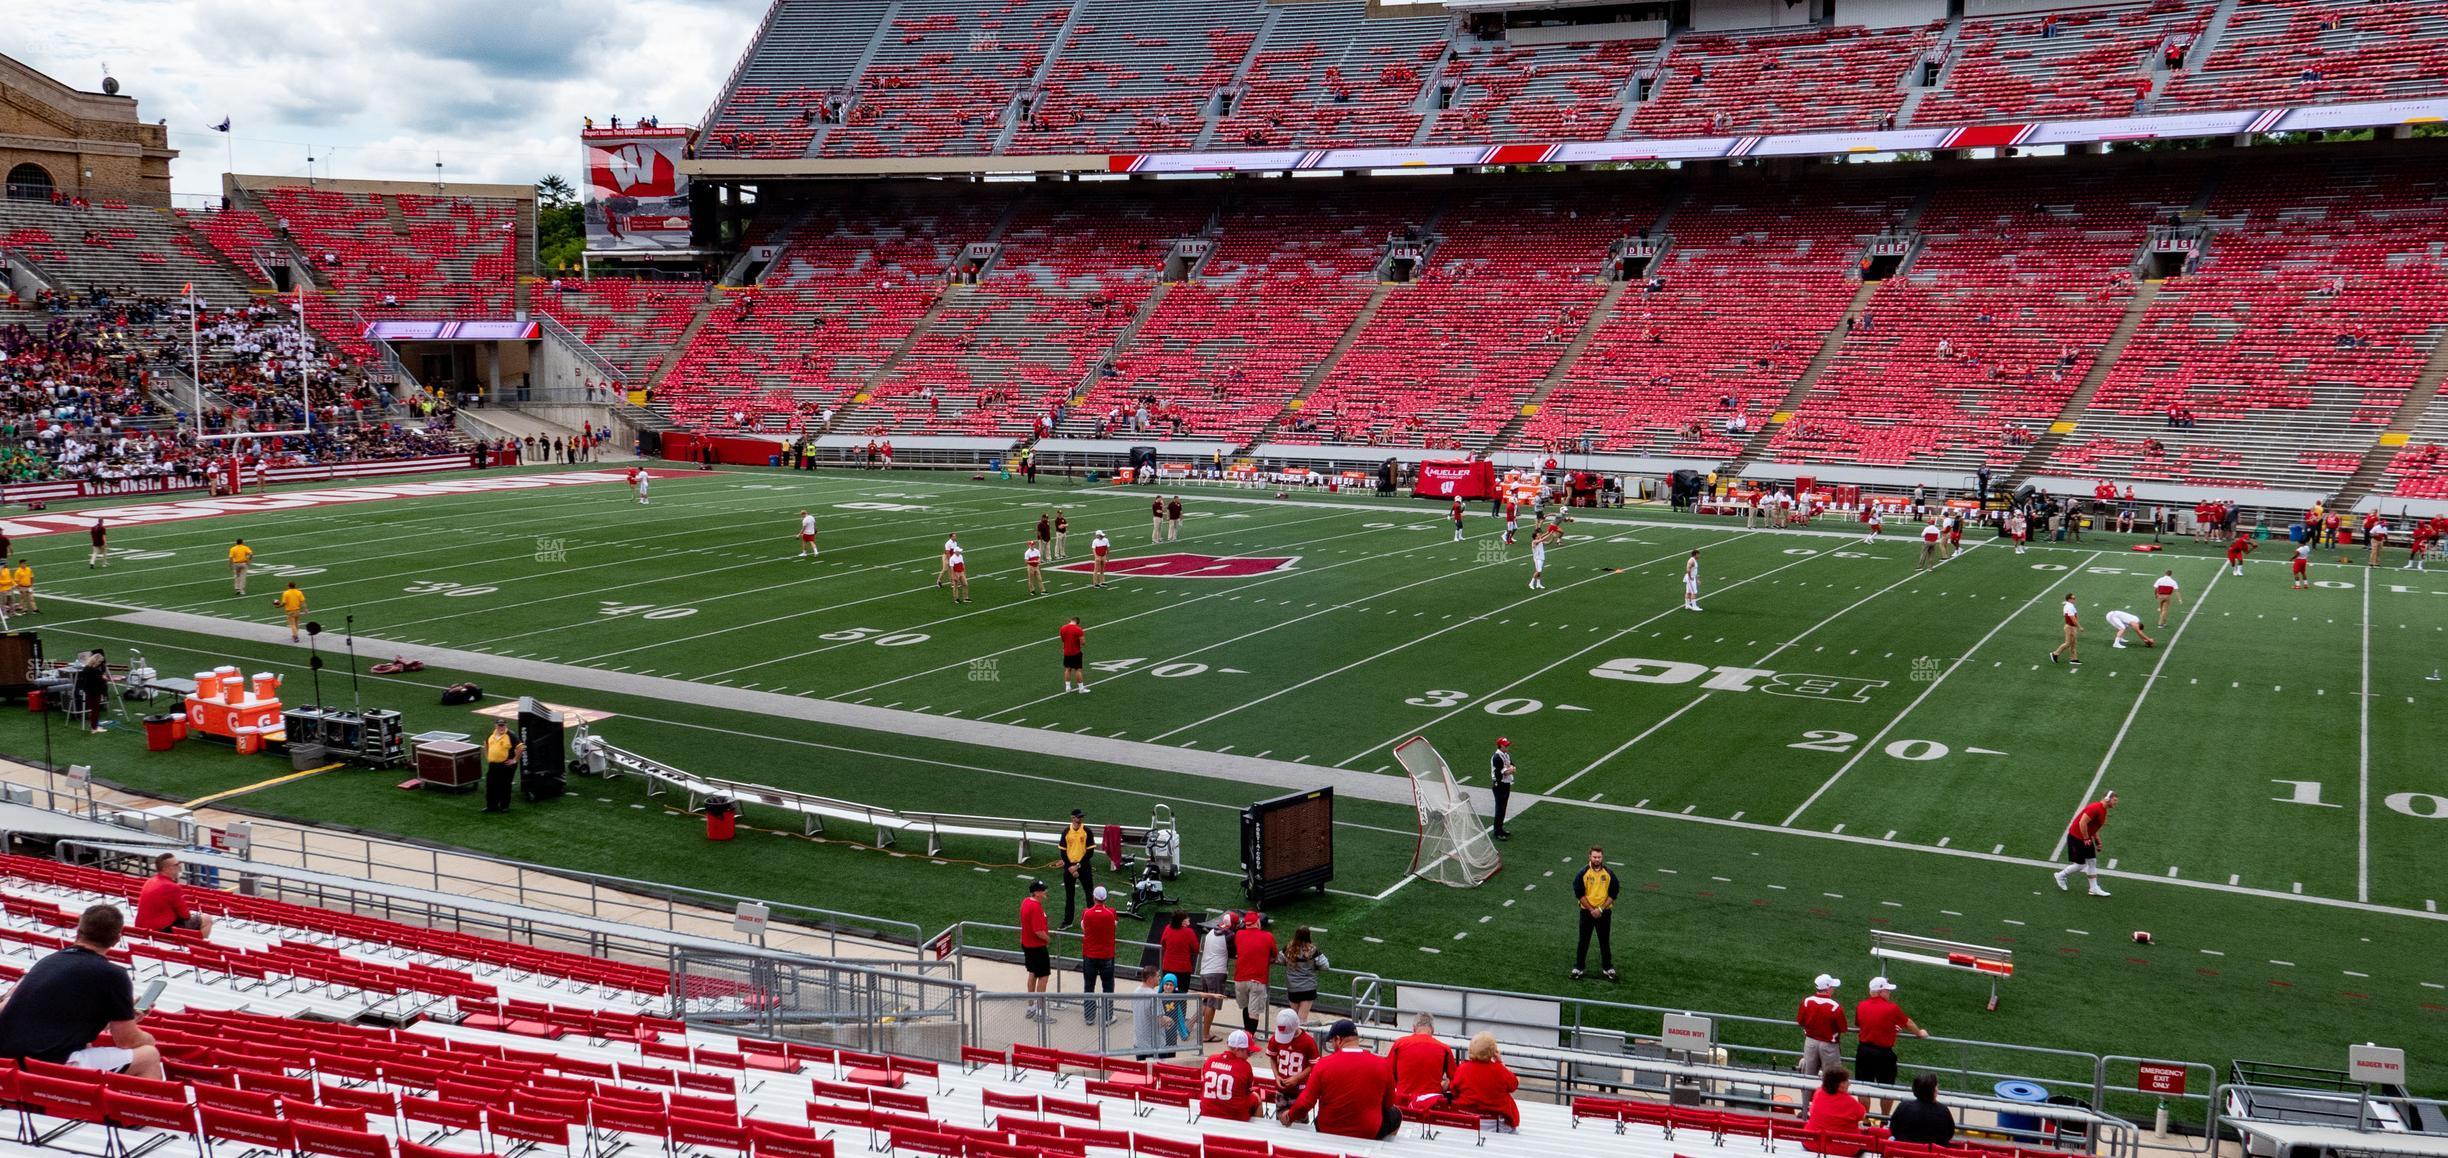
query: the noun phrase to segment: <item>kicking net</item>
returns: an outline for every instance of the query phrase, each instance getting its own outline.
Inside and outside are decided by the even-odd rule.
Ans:
[[[1456,888],[1474,888],[1484,883],[1503,866],[1489,831],[1455,781],[1449,765],[1424,737],[1415,737],[1394,748],[1395,755],[1411,781],[1418,818],[1418,838],[1408,874]]]

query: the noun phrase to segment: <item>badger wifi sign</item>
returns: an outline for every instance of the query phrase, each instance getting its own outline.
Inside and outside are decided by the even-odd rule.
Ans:
[[[625,130],[589,129],[582,134],[584,209],[588,251],[596,253],[685,250],[690,247],[691,223],[688,180],[680,170],[688,129],[661,127]]]

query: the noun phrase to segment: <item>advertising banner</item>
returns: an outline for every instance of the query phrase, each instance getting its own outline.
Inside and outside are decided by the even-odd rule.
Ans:
[[[1460,460],[1456,461],[1424,461],[1419,464],[1415,480],[1414,497],[1477,499],[1487,497],[1494,492],[1494,470],[1491,464],[1482,460]]]
[[[687,128],[658,128],[619,130],[590,129],[583,133],[584,211],[588,250],[593,253],[625,253],[687,250],[690,244],[691,228],[688,180],[681,170]]]

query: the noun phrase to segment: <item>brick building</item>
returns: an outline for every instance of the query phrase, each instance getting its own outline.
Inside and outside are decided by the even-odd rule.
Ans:
[[[77,90],[4,55],[0,55],[0,174],[8,197],[48,198],[53,190],[69,195],[165,207],[170,203],[170,161],[178,154],[168,146],[165,126],[141,121],[138,103],[133,97]]]

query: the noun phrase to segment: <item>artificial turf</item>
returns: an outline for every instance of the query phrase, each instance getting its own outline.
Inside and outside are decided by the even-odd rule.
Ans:
[[[1477,781],[1496,735],[1514,740],[1522,792],[1551,795],[1518,814],[1503,873],[1475,892],[1400,883],[1414,845],[1407,807],[1340,800],[1336,893],[1282,905],[1279,920],[1317,925],[1337,967],[1381,976],[1783,1018],[1821,969],[1861,989],[1873,927],[2012,948],[2019,966],[1994,1013],[1973,976],[1899,966],[1905,1006],[1940,1035],[2203,1061],[2245,1057],[2333,1065],[2350,1039],[2437,1054],[2448,1000],[2438,829],[2448,790],[2420,758],[2443,740],[2437,668],[2448,574],[2367,571],[2323,551],[2312,591],[2291,591],[2270,549],[2236,577],[2192,543],[2145,556],[2115,535],[2014,553],[1986,542],[1924,576],[1905,542],[1770,532],[1647,509],[1586,513],[1550,557],[1546,593],[1527,592],[1527,547],[1505,548],[1481,507],[1456,545],[1440,506],[1356,496],[1189,489],[1181,541],[1149,546],[1146,492],[901,474],[726,471],[658,479],[647,507],[612,483],[316,507],[118,529],[112,567],[88,572],[81,535],[18,539],[42,575],[48,650],[137,645],[166,673],[228,662],[286,673],[290,701],[311,699],[298,650],[114,621],[128,607],[270,622],[270,590],[295,577],[327,624],[353,616],[362,661],[433,646],[896,709],[909,725],[889,732],[446,670],[362,683],[365,702],[406,709],[412,731],[485,725],[433,695],[456,678],[614,714],[598,731],[622,746],[695,770],[909,808],[1143,819],[1161,802],[1180,818],[1192,872],[1174,891],[1196,906],[1236,904],[1237,809],[1274,789],[1062,756],[1031,733],[1086,733],[1380,774],[1394,741],[1421,733]],[[902,920],[930,933],[955,921],[1009,922],[1023,868],[991,841],[879,852],[839,825],[822,842],[759,833],[719,846],[636,782],[579,780],[569,800],[483,818],[472,799],[397,792],[397,774],[348,771],[264,789],[232,804],[565,866]],[[1160,552],[1293,561],[1239,578],[1120,577],[1104,591],[1057,570],[1043,598],[1021,592],[1018,555],[1040,510],[1070,512],[1072,560],[1101,525],[1124,561]],[[53,760],[95,763],[102,778],[183,800],[271,777],[283,766],[199,745],[151,755],[131,733],[86,740],[54,729]],[[1615,985],[1566,982],[1574,922],[1561,883],[1591,843],[1604,844],[1626,878]],[[2057,892],[2044,866],[2078,800],[2111,787],[2124,798],[2106,833],[2113,899]],[[1092,695],[1059,694],[1054,628],[1075,613],[1089,625]],[[2085,610],[2082,670],[2051,666],[2060,595],[2073,591]],[[967,546],[976,602],[955,606],[933,580],[947,530]],[[995,748],[929,739],[929,715],[1013,724]],[[2100,615],[2114,605],[2140,612],[2159,647],[2111,650]],[[250,596],[232,597],[221,551],[241,534],[261,551]],[[2150,605],[2149,580],[2172,568],[2186,591],[2163,632]],[[37,720],[0,715],[0,748],[40,758]],[[1704,613],[1679,611],[1682,561],[1702,549]],[[799,510],[819,515],[823,558],[796,558]],[[1592,1022],[1653,1032],[1650,1015],[1591,1010]],[[1741,1026],[1728,1039],[1789,1046],[1784,1028]],[[1959,1060],[1928,1045],[1919,1065]]]

